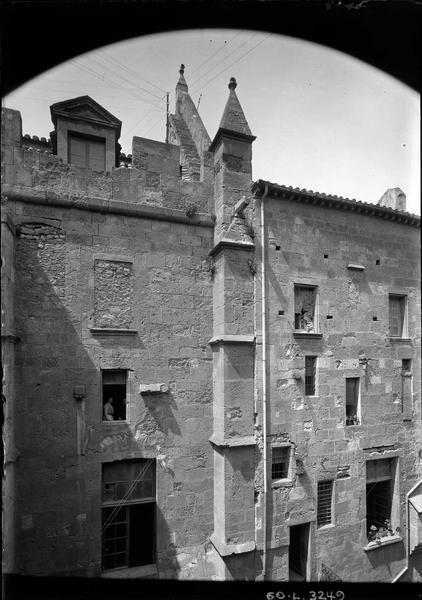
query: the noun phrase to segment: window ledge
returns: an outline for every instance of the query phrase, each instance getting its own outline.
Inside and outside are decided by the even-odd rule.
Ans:
[[[108,571],[103,572],[101,575],[102,578],[121,578],[128,579],[133,578],[154,577],[158,577],[157,567],[154,563],[150,565],[145,565],[136,567],[115,569]]]
[[[270,486],[274,489],[276,489],[282,487],[292,487],[293,485],[293,480],[289,478],[284,478],[286,479],[281,479],[272,481]]]
[[[136,335],[139,331],[135,329],[113,328],[90,327],[89,330],[92,335]]]
[[[330,523],[319,527],[317,527],[317,533],[322,533],[324,532],[333,530],[335,528],[335,524],[334,523]]]
[[[398,535],[393,535],[395,536],[388,536],[381,538],[378,540],[369,542],[364,548],[363,548],[365,552],[371,551],[385,546],[399,542],[402,542],[402,537]]]
[[[293,332],[293,336],[297,338],[306,339],[319,339],[323,337],[323,334],[321,333],[308,332],[296,330]]]
[[[104,424],[113,426],[117,424],[122,424],[128,425],[130,421],[126,420],[120,420],[118,419],[110,421],[104,419],[101,421],[104,426]]]
[[[407,337],[400,337],[390,336],[389,339],[390,342],[405,343],[411,343],[412,339]]]

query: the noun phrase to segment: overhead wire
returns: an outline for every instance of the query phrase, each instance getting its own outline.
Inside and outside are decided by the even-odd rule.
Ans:
[[[259,42],[253,47],[246,52],[236,60],[221,71],[211,79],[207,81],[204,85],[199,87],[191,93],[193,94],[197,92],[198,91],[202,90],[223,73],[239,62],[240,60],[246,56],[256,48],[260,45],[273,34],[269,34],[263,39]]]
[[[191,84],[192,87],[195,87],[198,83],[200,81],[204,78],[223,62],[227,60],[241,48],[255,37],[256,37],[256,33],[245,40],[227,56],[218,62],[212,67],[202,75],[197,78]]]
[[[146,464],[142,468],[138,474],[132,482],[127,491],[122,498],[114,508],[111,513],[105,521],[103,525],[103,533],[107,527],[111,524],[111,522],[117,514],[120,509],[124,504],[126,500],[131,494],[136,485],[141,479],[146,471],[155,459],[151,457]]]
[[[204,65],[208,62],[222,50],[226,48],[239,34],[240,36],[240,32],[237,32],[234,36],[214,53],[210,56],[191,72],[189,74],[190,77],[192,77],[194,73],[195,73]]]
[[[97,63],[101,68],[105,68],[113,74],[131,85],[133,85],[138,89],[153,96],[154,98],[159,99],[159,96],[137,84],[135,82],[128,79],[122,75],[113,70],[109,65],[105,65],[100,62],[101,61],[96,58],[91,57],[87,60],[91,60]]]
[[[138,79],[145,82],[159,90],[161,92],[165,93],[165,90],[161,88],[152,82],[146,79],[141,77],[134,69],[129,68],[120,61],[114,57],[108,55],[104,52],[103,51],[103,56],[108,60],[110,60],[119,67],[123,69],[130,74],[131,74],[135,75]]]

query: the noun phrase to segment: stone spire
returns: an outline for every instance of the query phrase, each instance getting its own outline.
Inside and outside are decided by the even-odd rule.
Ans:
[[[177,84],[176,89],[181,89],[186,92],[188,92],[188,87],[185,79],[184,76],[185,65],[181,64],[179,71],[180,76]]]
[[[236,134],[243,139],[254,140],[256,136],[253,136],[248,124],[236,93],[235,91],[237,86],[236,78],[232,77],[228,85],[230,92],[217,133],[211,145],[210,151],[216,146],[223,133],[229,133]]]

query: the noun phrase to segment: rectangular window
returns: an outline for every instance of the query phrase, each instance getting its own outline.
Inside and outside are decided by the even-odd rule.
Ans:
[[[384,459],[374,460],[366,462],[366,488],[367,532],[369,541],[373,541],[382,537],[394,534],[392,524],[395,480],[395,473],[396,459]]]
[[[127,370],[102,370],[102,377],[103,421],[123,421],[127,420]]]
[[[317,498],[317,524],[319,528],[325,525],[331,524],[332,520],[332,504],[333,484],[333,480],[318,481]]]
[[[401,373],[402,379],[402,392],[401,396],[402,402],[402,410],[404,418],[408,419],[412,418],[413,405],[412,399],[413,395],[412,384],[412,359],[402,359],[402,369]]]
[[[316,387],[316,367],[317,357],[313,356],[305,356],[305,396],[314,396]]]
[[[104,463],[102,469],[102,513],[103,533],[102,566],[103,570],[140,566],[154,563],[155,541],[155,463],[154,459],[116,461],[112,463]]]
[[[360,378],[346,378],[346,425],[360,425]]]
[[[87,137],[73,134],[69,134],[68,139],[68,162],[77,166],[88,168],[98,171],[105,171],[105,140]]]
[[[316,305],[317,289],[316,287],[297,285],[295,283],[294,290],[294,303],[295,309],[294,320],[295,330],[303,332],[313,333],[317,333],[316,314]]]
[[[392,337],[404,337],[407,335],[406,326],[406,296],[393,295],[389,295],[389,335]]]
[[[272,480],[285,479],[289,477],[289,473],[290,453],[291,448],[288,446],[283,447],[272,447]]]

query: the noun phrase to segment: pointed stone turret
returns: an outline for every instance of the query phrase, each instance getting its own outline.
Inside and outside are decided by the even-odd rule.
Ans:
[[[230,92],[217,133],[211,145],[210,150],[212,151],[216,146],[223,133],[228,133],[235,134],[243,139],[247,139],[252,142],[257,138],[253,136],[235,91],[237,86],[236,78],[232,77],[228,85]]]
[[[180,76],[176,88],[176,95],[178,90],[182,90],[187,93],[188,91],[188,87],[185,79],[184,76],[185,65],[181,64],[179,71]]]
[[[217,492],[214,496],[214,531],[210,538],[225,569],[231,573],[241,573],[249,562],[254,561],[255,537],[255,507],[253,489],[245,483],[252,477],[252,470],[248,471],[255,459],[254,400],[254,308],[251,300],[254,296],[254,244],[249,232],[247,211],[251,198],[252,168],[251,164],[253,136],[235,92],[236,82],[233,77],[229,84],[230,92],[217,133],[210,147],[214,166],[214,207],[216,219],[214,234],[215,246],[211,252],[215,266],[215,275],[213,279],[213,338],[209,341],[213,351],[213,395],[214,431],[210,439],[214,449],[214,488]]]
[[[229,229],[231,238],[235,232],[233,229],[237,230],[236,238],[247,241],[248,237],[245,232],[233,227],[233,209],[242,197],[250,198],[250,188],[252,181],[252,143],[256,138],[252,134],[235,90],[237,86],[236,79],[232,77],[229,83],[229,96],[222,117],[219,128],[210,147],[214,160],[215,186],[215,212],[216,216],[215,239],[216,244],[223,237],[227,237]]]
[[[181,146],[181,159],[182,173],[187,180],[196,181],[206,181],[210,182],[212,179],[212,158],[208,151],[211,140],[200,117],[197,109],[188,92],[188,86],[184,77],[185,65],[181,64],[179,72],[180,76],[176,88],[176,114],[170,116],[169,120],[170,130],[170,142]]]

